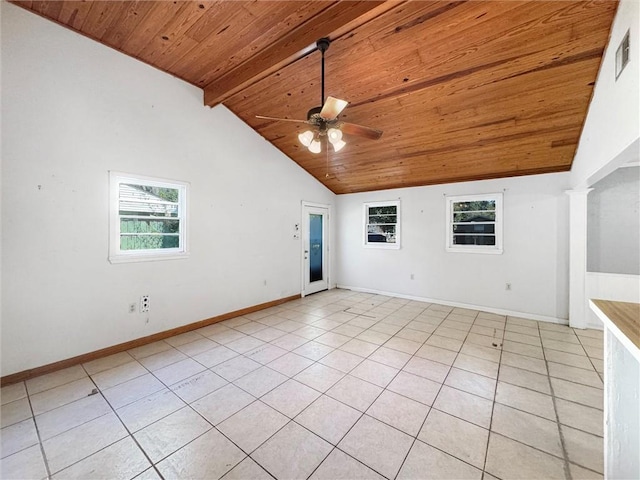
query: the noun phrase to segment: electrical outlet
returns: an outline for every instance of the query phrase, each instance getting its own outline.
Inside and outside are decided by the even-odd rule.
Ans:
[[[129,310],[128,308],[129,313],[135,313],[136,311],[136,303],[133,303],[129,304]]]
[[[140,312],[142,313],[149,312],[150,308],[150,302],[149,295],[142,295],[140,299]]]
[[[511,290],[511,283],[506,283],[505,286],[505,290]]]
[[[414,274],[412,274],[414,273],[410,274],[410,279],[413,280],[414,280]]]

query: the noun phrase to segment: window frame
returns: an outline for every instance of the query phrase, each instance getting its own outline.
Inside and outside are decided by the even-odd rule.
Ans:
[[[491,193],[489,194],[455,195],[445,195],[446,205],[446,229],[445,233],[446,237],[445,244],[447,252],[471,253],[492,254],[503,254],[503,193]],[[472,201],[495,201],[496,208],[495,209],[494,233],[496,241],[494,245],[455,245],[453,242],[454,235],[453,230],[453,203],[471,202]]]
[[[363,220],[363,239],[365,248],[394,249],[401,249],[401,210],[400,199],[397,200],[370,202],[364,203],[363,208],[364,217]],[[385,207],[387,206],[396,206],[396,224],[395,222],[396,230],[396,243],[376,242],[368,242],[369,208],[374,207]]]
[[[111,263],[121,263],[181,259],[187,258],[189,254],[188,241],[188,200],[190,183],[186,182],[173,180],[114,171],[109,171],[109,253],[108,258]],[[120,250],[121,232],[121,216],[119,210],[120,184],[131,184],[136,185],[177,189],[179,193],[178,204],[178,217],[173,217],[179,221],[179,247],[175,248],[137,250]]]

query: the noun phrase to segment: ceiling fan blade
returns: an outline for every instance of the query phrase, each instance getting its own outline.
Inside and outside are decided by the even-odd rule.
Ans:
[[[348,104],[348,102],[344,100],[337,99],[333,97],[329,96],[326,100],[319,115],[325,120],[334,120],[342,111]]]
[[[256,118],[269,120],[282,121],[298,123],[310,123],[306,120],[299,120],[295,119],[281,118],[266,116],[256,115]]]
[[[373,128],[355,124],[343,122],[339,125],[342,132],[348,134],[362,137],[373,140],[377,140],[382,136],[383,132],[379,130]]]

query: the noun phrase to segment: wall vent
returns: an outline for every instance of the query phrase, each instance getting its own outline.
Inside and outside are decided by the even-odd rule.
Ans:
[[[616,81],[628,63],[629,63],[630,57],[630,37],[628,30],[625,35],[616,52],[615,65]]]

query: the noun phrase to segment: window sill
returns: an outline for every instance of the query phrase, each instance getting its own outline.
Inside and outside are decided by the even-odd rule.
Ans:
[[[398,244],[389,244],[382,243],[378,244],[364,244],[364,248],[379,249],[400,249],[400,245]]]
[[[119,255],[109,256],[108,259],[111,264],[130,263],[171,260],[187,259],[190,253],[186,252],[184,253],[156,254],[145,254]]]
[[[447,247],[445,251],[452,253],[461,253],[484,254],[503,254],[503,249],[494,248],[490,249],[474,248],[459,248]]]

